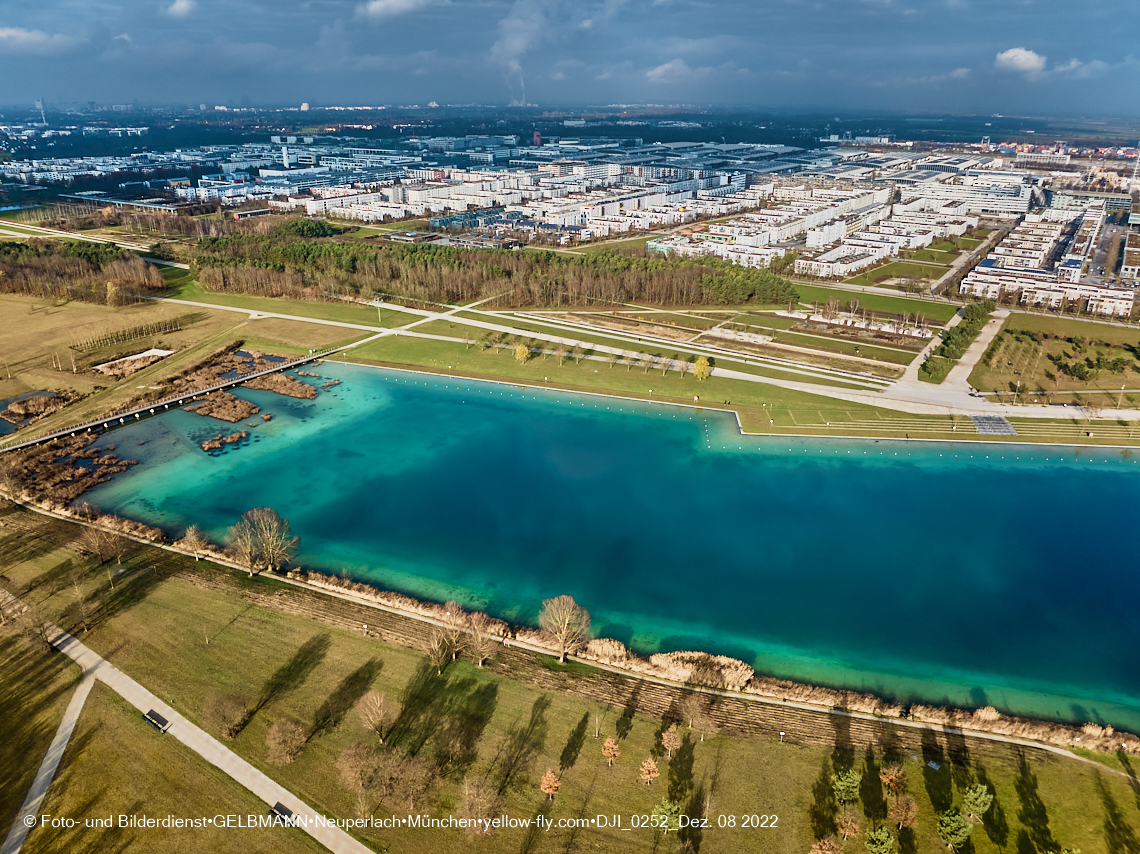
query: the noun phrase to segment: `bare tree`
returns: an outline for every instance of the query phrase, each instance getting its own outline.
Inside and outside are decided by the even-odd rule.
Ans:
[[[891,821],[897,824],[899,829],[914,827],[917,821],[918,811],[916,802],[913,797],[907,795],[898,798],[889,805],[888,814]]]
[[[135,544],[129,537],[117,532],[111,531],[107,535],[108,550],[111,556],[115,557],[117,565],[121,566],[123,558],[131,551]]]
[[[609,706],[600,706],[593,711],[594,729],[594,739],[600,738],[600,728],[610,710]]]
[[[842,811],[836,819],[836,823],[839,831],[845,842],[849,836],[853,836],[859,833],[862,823],[858,814],[849,808]]]
[[[77,616],[83,626],[84,633],[89,632],[90,626],[90,615],[86,597],[79,585],[79,575],[77,571],[73,571],[70,578],[70,583],[72,602],[76,610]]]
[[[19,625],[23,633],[31,643],[45,652],[51,650],[52,646],[49,634],[48,623],[40,612],[30,605],[18,616]]]
[[[891,795],[897,799],[906,791],[908,784],[908,779],[906,774],[901,765],[890,765],[880,769],[879,775],[881,781]]]
[[[379,744],[384,745],[385,735],[395,716],[395,710],[388,704],[385,694],[371,689],[363,695],[357,704],[356,709],[359,720],[366,730],[376,733]]]
[[[251,524],[244,518],[227,529],[225,541],[233,556],[237,561],[245,566],[250,576],[253,576],[258,556],[256,534]]]
[[[303,724],[291,719],[283,718],[274,722],[266,733],[267,761],[275,765],[291,764],[304,746],[307,739],[307,731]]]
[[[243,516],[253,528],[257,550],[260,558],[269,569],[278,569],[295,555],[299,542],[299,537],[293,534],[287,519],[281,517],[274,509],[267,507],[250,509]]]
[[[813,844],[809,854],[841,854],[842,849],[831,837],[820,840]]]
[[[719,732],[719,726],[709,714],[707,708],[707,703],[703,695],[695,693],[687,696],[682,702],[680,707],[682,715],[689,721],[689,728],[700,733],[701,742],[705,740],[706,736],[713,737]]]
[[[575,650],[585,643],[588,639],[591,621],[589,612],[575,601],[571,595],[562,595],[544,600],[539,616],[539,625],[546,634],[557,646],[561,662],[565,661],[566,654]]]
[[[437,675],[442,675],[442,668],[451,659],[451,648],[446,635],[442,630],[437,629],[432,632],[427,653],[428,662],[437,669]]]
[[[372,787],[380,767],[380,761],[376,750],[366,745],[357,743],[347,748],[339,755],[337,763],[343,781],[347,788],[360,796]]]
[[[1099,417],[1104,409],[1103,401],[1090,394],[1086,394],[1081,403],[1082,408],[1086,418],[1086,423],[1091,424],[1092,420]]]
[[[248,716],[247,704],[237,698],[230,695],[211,693],[205,698],[203,712],[203,720],[207,728],[219,734],[226,739],[233,739],[240,731]]]
[[[196,561],[200,559],[200,554],[209,546],[209,542],[197,524],[193,524],[186,529],[183,537],[176,545],[183,550],[191,552],[194,556]]]
[[[444,604],[445,615],[443,620],[444,624],[442,629],[451,653],[451,660],[454,661],[463,647],[466,637],[467,615],[461,605],[455,601],[449,601]]]
[[[109,532],[102,528],[92,525],[86,525],[83,529],[77,542],[78,547],[80,551],[98,558],[98,563],[102,564],[106,561],[110,554]]]
[[[475,612],[467,615],[467,626],[469,633],[469,646],[472,656],[476,659],[477,667],[482,667],[484,663],[492,654],[498,643],[497,637],[493,632],[494,621],[487,615],[481,612]]]
[[[485,779],[477,778],[473,775],[469,775],[463,781],[463,791],[459,805],[459,812],[462,818],[475,823],[473,832],[490,834],[490,825],[481,821],[490,817],[496,799],[493,785]]]

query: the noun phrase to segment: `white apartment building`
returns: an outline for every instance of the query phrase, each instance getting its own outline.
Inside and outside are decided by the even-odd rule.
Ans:
[[[1128,278],[1140,278],[1140,234],[1132,233],[1127,236],[1127,240],[1122,261],[1120,276]]]

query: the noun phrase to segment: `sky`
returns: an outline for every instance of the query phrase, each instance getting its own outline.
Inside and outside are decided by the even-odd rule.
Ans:
[[[0,0],[0,104],[21,105],[43,96],[48,102],[239,105],[245,97],[254,105],[504,104],[524,102],[538,105],[687,104],[756,108],[1095,116],[1140,116],[1140,0],[596,0],[34,0]]]

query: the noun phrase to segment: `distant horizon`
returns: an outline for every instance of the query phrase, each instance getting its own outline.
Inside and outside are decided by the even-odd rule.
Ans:
[[[0,72],[6,75],[8,97],[21,101],[191,104],[337,105],[430,104],[506,106],[525,103],[574,107],[622,104],[698,105],[765,110],[893,110],[927,114],[1140,117],[1140,102],[1133,96],[1140,60],[1125,9],[1103,0],[1074,4],[1053,0],[982,6],[975,0],[869,0],[865,2],[771,0],[761,6],[741,0],[589,0],[567,5],[548,0],[483,0],[479,4],[429,0],[325,0],[321,4],[285,2],[269,9],[256,0],[125,0],[114,6],[44,0],[7,9],[0,18]]]

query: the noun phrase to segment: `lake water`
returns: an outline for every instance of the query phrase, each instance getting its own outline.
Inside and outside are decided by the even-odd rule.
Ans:
[[[316,370],[342,384],[307,402],[249,389],[236,392],[275,416],[233,426],[179,410],[115,430],[99,442],[143,463],[83,496],[101,509],[159,525],[175,537],[195,521],[218,541],[246,508],[270,505],[287,517],[301,538],[300,564],[353,576],[425,598],[454,599],[516,621],[533,621],[542,598],[569,592],[593,614],[595,631],[646,651],[699,648],[747,659],[762,673],[912,700],[998,707],[1012,712],[1070,720],[1101,720],[1140,731],[1140,619],[1140,543],[1133,533],[1140,467],[1132,452],[1055,447],[740,437],[734,417],[724,413],[326,363]],[[252,439],[213,457],[196,447],[205,437],[248,429]]]

